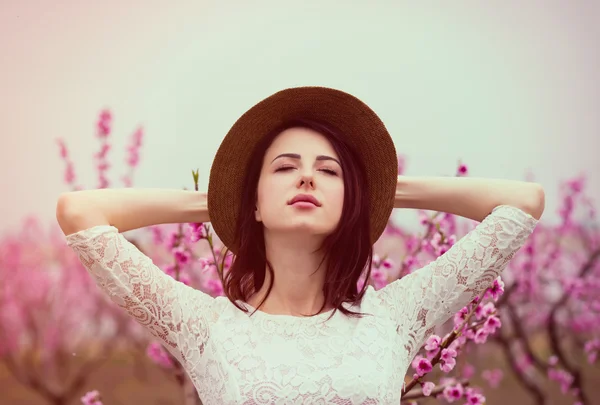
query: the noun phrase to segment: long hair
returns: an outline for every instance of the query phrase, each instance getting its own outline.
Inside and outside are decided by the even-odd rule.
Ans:
[[[366,282],[359,291],[358,282],[361,275],[365,272],[366,281],[370,276],[373,253],[372,243],[370,237],[369,202],[365,168],[359,155],[344,142],[343,135],[335,128],[330,125],[312,120],[297,119],[286,122],[264,137],[256,147],[247,167],[243,192],[241,198],[241,206],[236,227],[237,251],[230,268],[223,280],[225,294],[234,305],[244,311],[235,301],[240,300],[244,303],[263,286],[267,269],[270,273],[271,281],[265,297],[257,308],[258,309],[271,292],[275,275],[272,267],[267,258],[262,224],[255,219],[254,209],[256,202],[256,194],[264,156],[275,137],[285,130],[294,127],[302,127],[312,129],[328,139],[339,157],[344,173],[344,200],[341,218],[335,230],[326,237],[321,247],[327,264],[323,291],[325,300],[320,312],[329,304],[334,308],[332,315],[338,310],[349,316],[360,317],[364,314],[346,309],[342,304],[359,305],[368,286]]]

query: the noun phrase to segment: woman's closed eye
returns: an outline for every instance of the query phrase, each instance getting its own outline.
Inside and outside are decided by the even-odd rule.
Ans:
[[[319,168],[318,170],[325,173],[329,175],[338,176],[338,172],[334,170],[329,168]],[[296,167],[292,166],[281,166],[274,171],[277,172],[285,172],[296,169]]]
[[[293,166],[282,166],[278,168],[274,171],[277,172],[289,171],[296,168]]]
[[[338,172],[332,169],[326,168],[322,168],[318,170],[326,173],[330,175],[338,176]]]

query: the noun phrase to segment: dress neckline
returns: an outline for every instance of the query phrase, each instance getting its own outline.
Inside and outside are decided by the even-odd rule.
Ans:
[[[255,308],[255,307],[238,299],[237,303],[247,308],[249,311],[248,315],[254,317],[265,319],[286,321],[307,322],[322,320],[328,319],[335,309],[335,308],[321,313],[313,316],[290,315],[288,314],[271,314]]]

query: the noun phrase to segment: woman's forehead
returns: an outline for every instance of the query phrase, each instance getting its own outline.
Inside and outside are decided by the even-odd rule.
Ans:
[[[287,129],[277,136],[267,151],[267,155],[277,155],[283,153],[290,153],[312,155],[318,155],[327,154],[337,158],[333,147],[327,138],[318,132],[309,128],[297,127]]]

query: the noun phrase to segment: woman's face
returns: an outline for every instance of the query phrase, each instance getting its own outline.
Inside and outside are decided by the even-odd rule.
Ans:
[[[319,133],[307,128],[290,128],[278,135],[266,152],[264,157],[257,191],[256,220],[262,222],[269,233],[295,232],[318,236],[325,236],[333,232],[341,218],[344,196],[343,172],[338,157],[329,141]],[[312,198],[312,202],[306,201]]]

